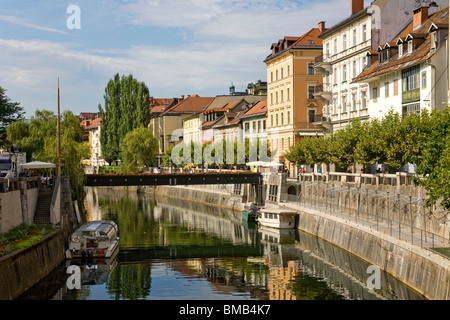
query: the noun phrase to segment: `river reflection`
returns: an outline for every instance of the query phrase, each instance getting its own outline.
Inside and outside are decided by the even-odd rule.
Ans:
[[[187,300],[237,299],[288,300],[401,299],[423,299],[419,294],[387,275],[383,274],[381,290],[369,290],[366,285],[368,264],[348,253],[320,239],[296,230],[282,231],[262,228],[244,223],[240,213],[181,200],[165,198],[155,198],[151,195],[100,188],[87,188],[88,194],[86,203],[90,220],[104,219],[113,220],[119,225],[120,247],[117,256],[112,259],[77,263],[81,271],[81,289],[68,289],[67,282],[66,265],[62,266],[20,298],[25,299],[110,300]]]

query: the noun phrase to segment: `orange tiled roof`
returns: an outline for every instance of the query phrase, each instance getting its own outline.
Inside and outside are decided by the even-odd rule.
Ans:
[[[170,113],[196,113],[202,111],[204,107],[205,107],[215,98],[211,97],[201,97],[197,95],[193,95],[180,101],[179,103],[163,112],[162,116],[163,115]]]
[[[262,101],[256,104],[246,112],[244,116],[251,116],[259,114],[262,114],[267,112],[267,100],[263,101]]]
[[[87,130],[91,130],[97,128],[101,125],[102,121],[102,119],[100,118],[96,118],[92,120],[90,124],[86,129]]]
[[[299,37],[293,37],[287,36],[277,42],[279,43],[273,43],[271,49],[278,47],[281,47],[280,51],[273,53],[266,58],[266,60],[270,59],[282,53],[287,51],[292,48],[299,47],[323,47],[323,40],[319,37],[321,33],[319,28],[314,28]],[[289,45],[284,48],[281,46],[287,42]]]

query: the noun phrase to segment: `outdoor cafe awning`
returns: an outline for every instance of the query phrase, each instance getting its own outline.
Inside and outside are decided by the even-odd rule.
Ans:
[[[276,167],[283,166],[283,164],[274,162],[269,162],[265,164],[264,167]]]
[[[31,162],[23,164],[20,165],[22,169],[43,169],[56,168],[56,165],[52,163],[49,163],[36,161],[35,162]]]

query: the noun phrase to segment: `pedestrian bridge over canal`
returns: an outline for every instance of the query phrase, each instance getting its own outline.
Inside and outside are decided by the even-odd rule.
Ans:
[[[209,172],[207,173],[187,173],[133,174],[90,174],[86,175],[85,186],[90,186],[94,187],[103,186],[159,186],[163,185],[167,186],[188,185],[202,185],[225,184],[251,184],[255,185],[257,193],[258,204],[262,204],[263,177],[260,173],[244,172]]]

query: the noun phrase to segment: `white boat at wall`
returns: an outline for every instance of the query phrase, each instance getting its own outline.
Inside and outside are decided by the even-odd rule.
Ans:
[[[291,211],[287,209],[277,208],[263,208],[260,210],[260,214],[258,218],[258,222],[263,226],[271,228],[284,229],[295,229],[296,211]]]
[[[118,228],[115,222],[107,220],[99,220],[85,223],[70,236],[69,241],[69,247],[66,251],[66,259],[81,258],[85,257],[90,258],[103,257],[108,258],[112,256],[119,246]]]

